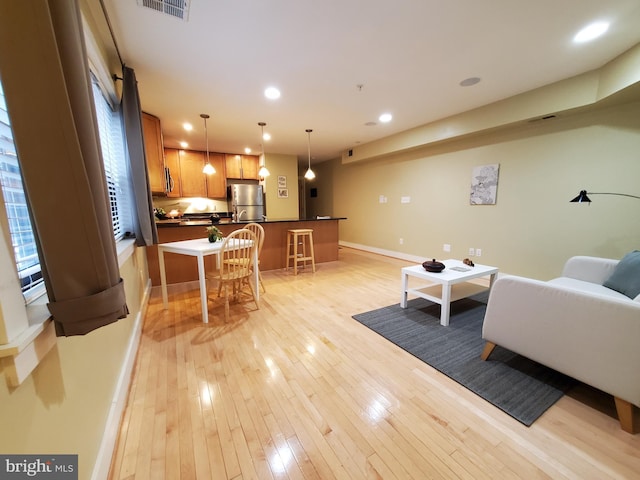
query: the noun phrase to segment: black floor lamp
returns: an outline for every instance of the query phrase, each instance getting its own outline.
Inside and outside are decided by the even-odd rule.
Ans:
[[[588,192],[585,190],[581,190],[578,196],[569,201],[571,202],[582,203],[592,203],[588,195],[611,195],[624,196],[633,198],[640,199],[640,196],[638,196],[627,194],[621,193],[599,192]]]

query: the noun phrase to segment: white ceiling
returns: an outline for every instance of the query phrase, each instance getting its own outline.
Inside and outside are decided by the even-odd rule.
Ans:
[[[210,151],[241,153],[246,145],[260,153],[260,120],[273,139],[265,144],[266,152],[297,155],[305,163],[307,158],[307,128],[314,129],[311,138],[312,162],[335,158],[352,147],[600,67],[640,41],[640,0],[295,0],[190,0],[190,13],[186,22],[138,5],[137,0],[103,0],[124,63],[136,72],[143,110],[160,117],[166,146],[177,147],[180,140],[186,140],[192,149],[205,149],[204,128],[200,113],[212,115],[208,123]],[[574,45],[571,38],[580,28],[595,20],[608,20],[612,24],[605,36],[589,44]],[[281,89],[282,97],[276,101],[266,100],[262,91],[271,84]],[[479,77],[483,80],[475,86],[462,87],[458,84],[467,77]],[[393,113],[393,122],[383,125],[376,120],[383,111]],[[195,126],[190,134],[181,127],[186,120]]]

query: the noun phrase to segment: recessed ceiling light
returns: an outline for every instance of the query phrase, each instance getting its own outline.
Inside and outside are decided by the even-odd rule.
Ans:
[[[180,145],[183,149],[188,147],[190,145],[187,142],[183,141],[182,141],[179,143]]]
[[[183,126],[184,130],[188,131],[192,131],[193,129],[193,125],[187,122],[186,122],[182,124],[184,125]]]
[[[280,98],[281,94],[280,90],[275,87],[269,87],[265,89],[264,94],[268,99],[272,99],[272,100]]]
[[[609,22],[599,21],[588,25],[581,30],[574,36],[573,41],[576,43],[582,43],[590,41],[602,35],[607,31],[609,27]]]
[[[245,150],[245,154],[250,154],[251,152],[251,148],[247,147],[245,147],[244,152]]]
[[[383,123],[387,123],[391,121],[392,119],[392,114],[388,113],[384,113],[379,116],[379,121]]]
[[[481,81],[482,80],[478,77],[470,77],[461,81],[459,85],[464,87],[471,86],[475,85]]]

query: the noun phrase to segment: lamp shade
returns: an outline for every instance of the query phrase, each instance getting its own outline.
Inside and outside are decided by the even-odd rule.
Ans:
[[[588,195],[611,195],[628,197],[633,198],[640,199],[640,196],[622,193],[608,192],[588,192],[585,190],[581,190],[578,196],[569,201],[571,202],[580,203],[592,203]]]
[[[591,201],[587,195],[587,191],[585,190],[581,190],[578,196],[569,201],[572,202],[576,202],[580,203],[584,202],[588,202],[590,203]]]

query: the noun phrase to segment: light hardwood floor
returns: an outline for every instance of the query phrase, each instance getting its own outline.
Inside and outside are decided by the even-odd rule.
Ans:
[[[231,320],[225,324],[223,309],[210,307],[210,324],[201,324],[197,285],[183,285],[170,290],[170,310],[164,311],[158,291],[153,293],[146,318],[132,384],[111,471],[110,479],[397,479],[535,479],[577,479],[640,478],[640,436],[620,431],[611,397],[585,387],[565,396],[528,428],[352,319],[351,315],[396,303],[400,300],[400,268],[409,263],[343,247],[338,261],[317,265],[317,273],[263,272],[267,292],[261,295],[261,310],[251,303],[231,307]]]

